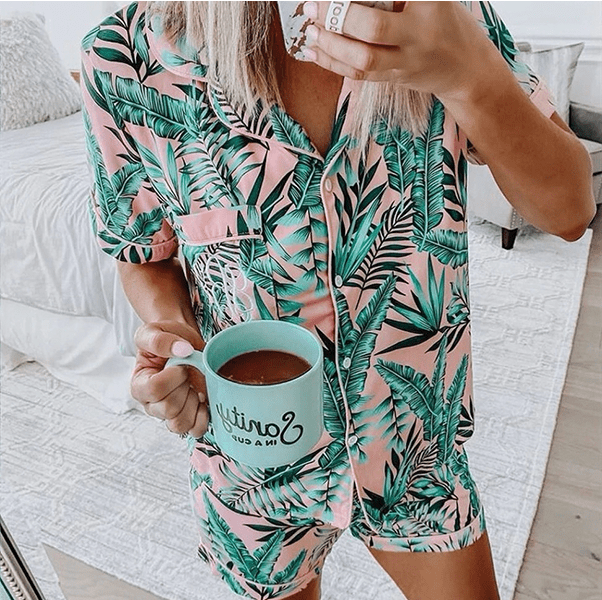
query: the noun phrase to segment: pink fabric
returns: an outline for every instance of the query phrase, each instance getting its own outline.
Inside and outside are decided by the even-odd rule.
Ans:
[[[476,485],[470,475],[464,445],[472,434],[474,419],[466,213],[467,140],[443,105],[435,99],[427,131],[421,137],[377,123],[365,161],[350,133],[350,115],[357,110],[357,83],[345,78],[339,99],[332,142],[326,157],[321,156],[302,127],[279,107],[257,101],[256,112],[231,104],[218,83],[206,80],[206,64],[188,48],[169,44],[143,3],[130,5],[103,23],[84,43],[82,74],[90,159],[94,175],[93,216],[102,249],[117,259],[139,263],[164,259],[179,249],[183,257],[199,331],[206,339],[232,324],[251,319],[279,319],[302,324],[323,343],[325,434],[310,455],[297,463],[272,470],[253,469],[230,459],[215,444],[211,430],[200,440],[189,439],[192,497],[201,537],[200,553],[236,592],[257,598],[286,596],[296,591],[320,571],[330,548],[345,527],[370,546],[385,550],[450,551],[474,543],[486,527]],[[502,52],[519,83],[545,115],[554,111],[543,83],[519,61],[510,37],[489,3],[474,3],[468,7]]]

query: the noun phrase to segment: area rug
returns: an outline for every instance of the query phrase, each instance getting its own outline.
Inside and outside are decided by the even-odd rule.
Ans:
[[[236,598],[196,557],[197,536],[187,492],[187,457],[184,443],[155,421],[136,411],[118,416],[107,412],[93,399],[51,377],[38,363],[27,363],[2,376],[2,481],[10,486],[11,494],[2,494],[3,510],[17,504],[45,543],[167,600],[232,600]],[[501,249],[499,228],[473,219],[469,235],[476,432],[466,450],[483,499],[502,600],[512,600],[541,489],[578,315],[592,232],[572,244],[532,228],[522,229],[511,252]],[[323,580],[323,600],[401,600],[403,596],[360,543],[345,533],[326,562]]]

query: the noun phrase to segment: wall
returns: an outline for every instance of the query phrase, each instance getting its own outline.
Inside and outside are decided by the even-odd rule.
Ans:
[[[580,59],[572,89],[572,99],[602,107],[602,1],[494,1],[494,6],[517,40],[530,41],[535,48],[566,44],[581,41],[586,42],[586,47]],[[26,1],[1,1],[0,6],[0,16],[5,16],[14,11],[33,11],[45,15],[48,32],[66,66],[71,69],[77,69],[79,64],[79,42],[84,35],[105,16],[118,9],[124,2],[116,1],[56,1],[52,2]]]
[[[578,63],[571,91],[571,99],[596,106],[602,107],[602,1],[514,1],[492,1],[493,5],[517,41],[529,41],[535,49],[565,45],[578,42],[585,42],[585,46]]]
[[[79,69],[80,57],[79,51],[80,41],[86,33],[96,25],[106,16],[117,10],[124,3],[111,1],[0,1],[0,17],[4,18],[15,12],[33,12],[44,16],[47,31],[65,66],[70,69]]]

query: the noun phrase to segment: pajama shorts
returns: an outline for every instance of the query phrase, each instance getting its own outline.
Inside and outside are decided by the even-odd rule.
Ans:
[[[304,461],[279,469],[243,469],[234,476],[233,472],[239,465],[229,467],[229,460],[220,462],[220,473],[198,470],[217,449],[203,438],[195,440],[189,437],[191,499],[200,532],[199,556],[233,592],[243,597],[260,600],[286,597],[297,593],[322,573],[326,557],[346,528],[369,548],[387,551],[435,552],[456,550],[474,543],[486,529],[478,494],[466,491],[466,480],[454,490],[466,496],[464,500],[474,517],[467,526],[443,499],[439,513],[446,523],[431,523],[427,531],[416,530],[415,521],[420,518],[406,505],[395,506],[379,519],[373,514],[366,514],[366,509],[359,500],[358,491],[362,489],[362,482],[352,481],[349,487],[350,494],[348,527],[333,525],[329,510],[323,515],[312,515],[308,491],[303,499],[298,488],[293,488],[290,481],[304,481],[299,475],[311,462]],[[374,518],[379,522],[378,532],[374,528]],[[304,512],[298,508],[305,503],[308,509]]]

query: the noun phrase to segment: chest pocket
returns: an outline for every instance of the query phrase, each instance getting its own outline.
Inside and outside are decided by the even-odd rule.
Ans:
[[[174,228],[179,238],[181,251],[185,262],[195,310],[202,334],[208,339],[218,331],[234,324],[249,320],[277,318],[272,265],[264,239],[261,218],[254,206],[242,205],[208,209],[175,218]]]

